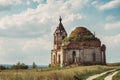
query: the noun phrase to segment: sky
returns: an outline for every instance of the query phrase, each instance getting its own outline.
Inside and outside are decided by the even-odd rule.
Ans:
[[[101,40],[102,44],[105,44],[107,48],[106,52],[107,62],[107,63],[120,62],[120,0],[0,0],[0,64],[14,64],[18,62],[18,61],[22,62],[26,64],[31,64],[34,62],[38,65],[46,65],[50,64],[51,55],[51,51],[53,48],[53,34],[55,30],[59,23],[59,16],[63,17],[62,18],[62,22],[68,34],[76,27],[81,26],[85,27],[91,31],[93,33],[95,32],[96,36]]]

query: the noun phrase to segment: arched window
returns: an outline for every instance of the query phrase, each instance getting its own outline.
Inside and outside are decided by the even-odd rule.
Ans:
[[[66,36],[62,36],[62,41],[65,37]]]
[[[73,63],[75,63],[76,52],[74,51],[73,50],[72,55]]]
[[[55,65],[56,60],[55,62],[56,58],[55,60],[55,54],[53,57],[53,62]]]
[[[56,44],[56,36],[54,36],[54,44]]]

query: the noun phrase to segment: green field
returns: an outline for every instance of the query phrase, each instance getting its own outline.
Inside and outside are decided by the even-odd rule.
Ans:
[[[104,80],[105,77],[113,73],[114,72],[116,71],[111,71],[113,72],[108,72],[105,74],[101,76],[96,78],[97,79],[92,79],[95,80]]]
[[[120,70],[114,77],[113,75],[113,80],[120,80]]]
[[[0,71],[0,80],[83,80],[87,78],[92,75],[106,71],[112,69],[118,68],[118,65],[117,67],[115,66],[104,66],[96,65],[94,66],[82,66],[70,68],[71,67],[61,68],[49,68],[35,69],[19,70],[4,70]]]

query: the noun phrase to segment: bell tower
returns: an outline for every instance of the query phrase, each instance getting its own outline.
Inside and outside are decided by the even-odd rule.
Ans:
[[[66,37],[67,37],[67,33],[62,23],[62,19],[60,15],[59,22],[59,24],[56,29],[54,33],[54,48],[55,50],[59,50],[60,49],[62,44],[62,40]]]

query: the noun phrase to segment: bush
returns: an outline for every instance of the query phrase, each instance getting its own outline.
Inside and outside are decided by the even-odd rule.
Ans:
[[[11,68],[14,69],[28,69],[28,66],[23,63],[18,62],[18,63],[12,66]]]
[[[72,40],[74,38],[72,37],[67,37],[62,41],[67,42],[68,42]]]
[[[5,66],[0,66],[0,70],[3,70],[7,69]]]
[[[68,37],[67,37],[62,41],[64,42],[75,41],[86,40],[84,41],[96,40],[100,40],[92,35],[82,35],[80,34],[78,35],[70,37],[72,36]]]

